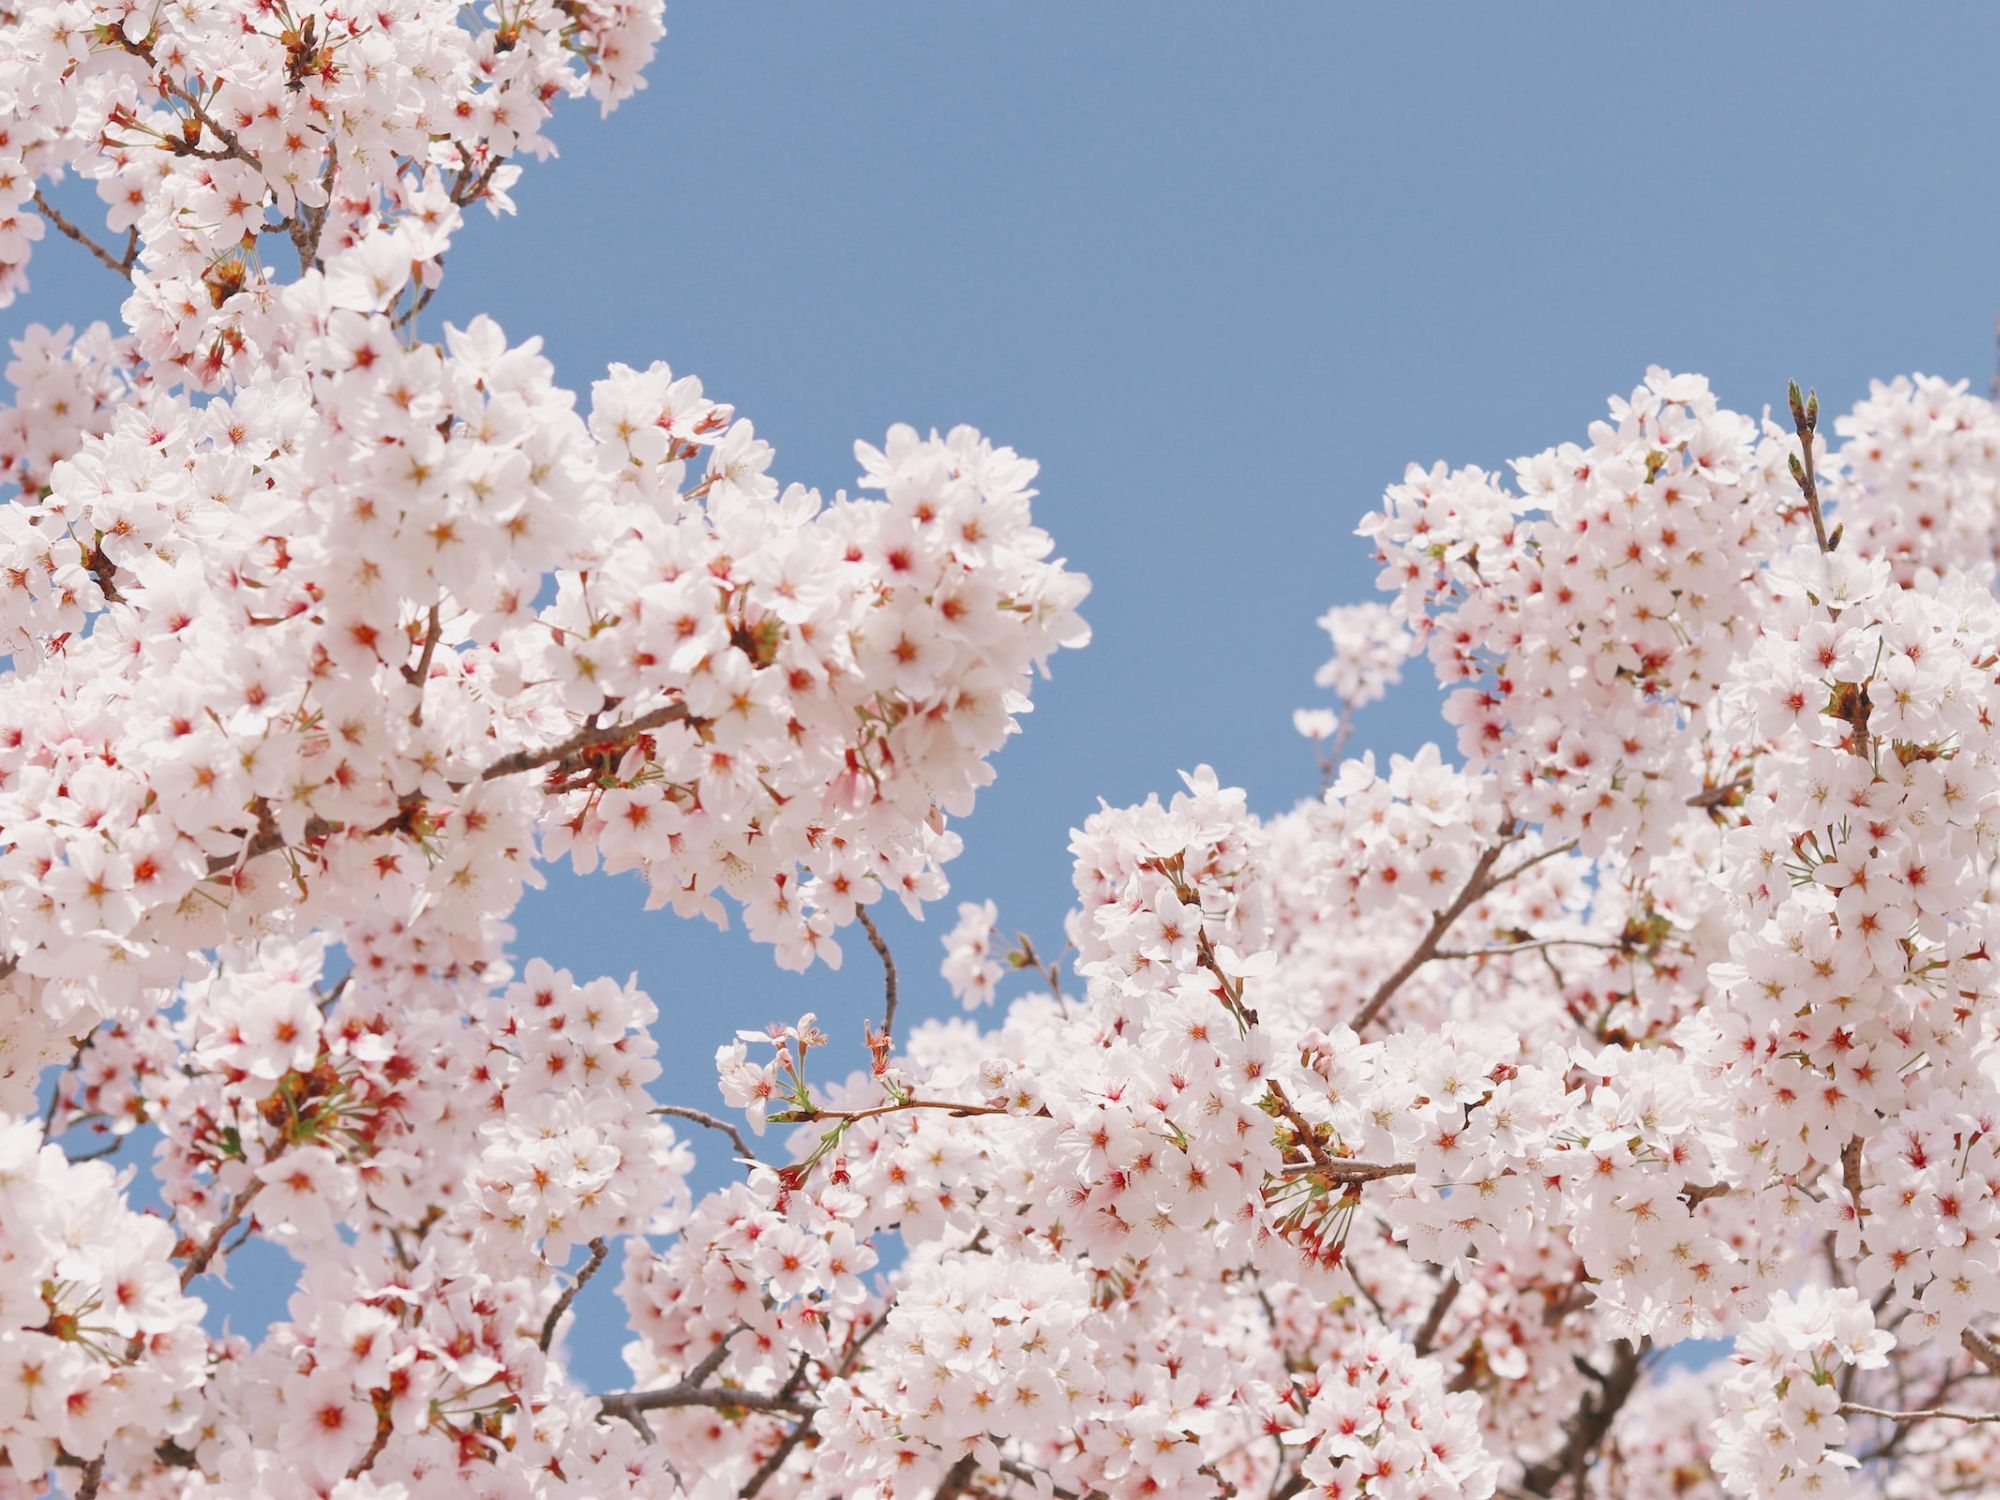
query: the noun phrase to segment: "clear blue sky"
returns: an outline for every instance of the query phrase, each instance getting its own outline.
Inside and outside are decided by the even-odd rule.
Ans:
[[[1373,571],[1352,526],[1409,461],[1498,464],[1574,436],[1653,362],[1708,373],[1727,402],[1757,411],[1797,375],[1842,410],[1876,377],[1914,369],[1987,382],[2000,303],[2000,146],[1984,114],[2000,40],[2000,11],[1978,6],[1418,7],[1285,4],[750,5],[674,0],[650,89],[603,123],[575,105],[558,120],[561,160],[528,168],[512,221],[473,216],[434,309],[455,322],[489,310],[515,339],[541,333],[564,381],[581,391],[612,360],[695,373],[777,445],[779,477],[833,489],[853,482],[851,443],[893,423],[972,423],[1043,462],[1039,518],[1094,583],[1091,648],[1060,658],[965,834],[952,897],[924,928],[892,920],[909,1016],[946,1008],[934,971],[956,899],[996,897],[1004,922],[1052,939],[1068,902],[1067,831],[1096,805],[1172,789],[1176,770],[1206,760],[1271,811],[1312,790],[1311,754],[1288,725],[1325,650],[1312,621],[1328,603],[1370,596]],[[872,954],[855,942],[845,974],[788,977],[743,938],[644,913],[637,883],[556,879],[520,912],[521,948],[588,973],[637,971],[658,1002],[678,1096],[714,1107],[710,1053],[736,1027],[813,1008],[847,1042],[880,999]],[[78,250],[52,238],[37,252],[35,295],[0,316],[0,328],[116,314],[116,284]],[[1428,693],[1374,709],[1359,743],[1406,748],[1437,732]],[[587,1376],[617,1380],[616,1338],[582,1358]]]

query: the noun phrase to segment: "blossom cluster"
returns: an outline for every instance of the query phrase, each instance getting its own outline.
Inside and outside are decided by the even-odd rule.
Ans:
[[[340,7],[36,0],[0,14],[0,299],[19,295],[51,229],[123,280],[122,328],[33,329],[14,343],[1,412],[0,761],[0,1493],[102,1500],[692,1500],[1079,1497],[1932,1494],[1991,1485],[2000,1399],[2000,1030],[1994,1004],[2000,783],[1996,406],[1926,376],[1881,385],[1822,437],[1816,398],[1761,421],[1725,409],[1702,379],[1655,370],[1583,437],[1494,472],[1413,467],[1363,523],[1387,598],[1329,611],[1320,795],[1266,816],[1211,769],[1077,826],[1062,945],[1000,937],[994,902],[959,902],[938,970],[901,976],[871,907],[935,910],[967,816],[1051,657],[1084,642],[1084,581],[1037,522],[1034,463],[966,426],[858,445],[854,494],[782,483],[752,422],[662,361],[567,390],[539,345],[481,317],[426,338],[423,315],[471,204],[502,210],[559,97],[627,97],[662,33],[659,5],[621,0]],[[743,926],[785,966],[838,965],[856,927],[885,964],[884,1011],[845,1075],[815,1017],[742,1030],[715,1054],[715,1099],[658,1097],[685,996],[517,959],[509,917],[553,859],[581,874],[637,872],[655,909]],[[1357,719],[1422,654],[1444,687],[1457,748],[1344,757]],[[585,1292],[616,1258],[629,1389],[593,1389],[574,1358],[609,1321]],[[293,1280],[282,1317],[245,1327],[226,1281],[258,1240]],[[1660,1354],[1696,1338],[1734,1341],[1730,1358],[1669,1376]],[[73,208],[76,181],[96,185],[105,230]]]

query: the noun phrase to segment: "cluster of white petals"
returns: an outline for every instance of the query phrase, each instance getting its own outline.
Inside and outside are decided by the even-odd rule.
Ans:
[[[0,829],[0,1495],[107,1500],[1225,1500],[1994,1494],[2000,1469],[2000,410],[1931,377],[1881,384],[1823,440],[1816,399],[1762,422],[1722,408],[1702,379],[1655,370],[1583,437],[1493,472],[1413,467],[1364,523],[1387,598],[1328,612],[1330,709],[1295,717],[1322,757],[1323,794],[1269,817],[1205,766],[1169,795],[1089,814],[1071,836],[1073,904],[1062,935],[1000,937],[994,902],[960,901],[938,971],[899,977],[871,906],[937,911],[958,833],[1051,657],[1085,642],[1083,580],[1035,520],[1036,464],[966,426],[858,445],[853,494],[784,483],[750,421],[665,364],[612,368],[579,400],[539,349],[481,317],[426,338],[423,315],[471,204],[500,210],[560,97],[624,98],[664,33],[648,0],[522,0],[492,7],[30,0],[0,12],[0,300],[25,292],[30,253],[88,253],[125,283],[122,328],[32,329],[14,343],[0,413]],[[557,858],[579,875],[637,872],[652,907],[743,927],[785,966],[838,965],[857,927],[886,964],[885,1011],[858,1070],[829,1078],[816,1017],[743,1030],[715,1053],[715,1098],[658,1097],[691,996],[562,971],[512,952],[511,914]],[[1356,719],[1425,654],[1445,689],[1457,749],[1343,758]],[[616,1259],[628,1390],[590,1390],[571,1360],[611,1319],[580,1293]],[[282,1317],[244,1323],[227,1277],[252,1239],[293,1279]],[[1731,1356],[1662,1363],[1689,1340],[1731,1341]]]

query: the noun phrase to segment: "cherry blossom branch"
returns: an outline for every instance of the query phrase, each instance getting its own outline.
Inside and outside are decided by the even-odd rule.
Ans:
[[[739,1491],[739,1500],[753,1500],[767,1482],[781,1470],[792,1454],[811,1430],[811,1417],[800,1417]],[[810,1358],[802,1353],[798,1365],[779,1395],[793,1395],[803,1380]]]
[[[1416,971],[1436,956],[1446,933],[1459,917],[1476,902],[1540,862],[1575,849],[1574,839],[1544,850],[1497,874],[1494,869],[1505,850],[1521,836],[1510,823],[1501,828],[1500,836],[1483,851],[1462,888],[1447,906],[1435,913],[1428,931],[1401,965],[1381,983],[1351,1024],[1358,1034],[1374,1021],[1396,992]]]
[[[1229,975],[1222,969],[1214,946],[1205,926],[1198,924],[1195,932],[1197,965],[1208,972],[1216,982],[1212,992],[1244,1034],[1258,1024],[1258,1014],[1243,1003],[1243,981]],[[1148,861],[1146,867],[1172,881],[1176,898],[1185,905],[1200,908],[1200,894],[1186,879],[1183,853],[1166,858]]]
[[[773,1113],[766,1117],[773,1123],[807,1123],[830,1122],[852,1124],[879,1117],[916,1110],[938,1110],[956,1118],[980,1116],[1002,1116],[1012,1113],[1007,1107],[918,1098],[911,1098],[858,1110],[833,1110],[812,1106]]]
[[[1034,1469],[1015,1460],[1002,1458],[998,1466],[1002,1473],[1033,1486],[1048,1478],[1046,1471]],[[1102,1500],[1102,1492],[1094,1489],[1083,1495],[1051,1482],[1047,1492],[1057,1500]]]
[[[570,737],[536,750],[518,750],[502,757],[480,773],[481,782],[498,782],[502,776],[520,776],[524,770],[535,770],[563,762],[596,744],[615,744],[666,724],[676,724],[689,716],[687,704],[662,704],[620,724],[586,725]]]
[[[60,1108],[64,1081],[75,1073],[89,1047],[94,1035],[94,1031],[77,1042],[71,1058],[63,1071],[56,1079],[42,1117],[43,1138],[49,1139],[55,1118]]]
[[[491,781],[564,762],[596,744],[617,744],[653,728],[691,717],[684,703],[661,706],[630,721],[611,726],[586,726],[554,745],[514,751],[484,768],[473,781],[449,783],[451,791],[460,792],[475,784]],[[288,841],[271,817],[261,798],[255,806],[260,825],[237,854],[213,856],[209,863],[210,876],[229,873],[255,858],[287,846]],[[317,818],[308,821],[306,840],[326,838],[343,831],[344,825]],[[411,799],[402,812],[366,831],[371,835],[392,832],[404,824],[410,809],[418,804]],[[11,972],[11,965],[0,965],[0,980]]]
[[[237,135],[214,119],[200,100],[190,91],[170,77],[160,74],[156,81],[162,93],[186,105],[194,118],[220,142],[223,155],[237,159],[250,167],[260,175],[264,175],[264,168],[259,158],[245,148]],[[134,43],[127,41],[125,47],[144,59],[148,65],[157,69],[158,65],[152,54],[150,44],[145,42]]]
[[[1360,1183],[1416,1173],[1414,1162],[1378,1163],[1336,1158],[1323,1162],[1286,1167],[1280,1175],[1290,1178],[1318,1177],[1333,1183]]]
[[[586,726],[556,744],[535,749],[517,750],[488,765],[476,778],[482,782],[493,781],[567,760],[595,744],[620,742],[654,728],[688,719],[691,715],[684,702],[660,706],[623,723],[610,726]]]
[[[392,327],[400,331],[410,327],[432,301],[441,282],[423,286],[419,293],[413,296],[409,304],[392,319]],[[436,264],[442,268],[444,258],[441,253],[436,259]]]
[[[1793,455],[1790,461],[1790,470],[1806,501],[1819,551],[1830,555],[1840,540],[1838,527],[1830,540],[1825,524],[1821,500],[1817,488],[1813,447],[1818,415],[1817,391],[1802,400],[1800,385],[1793,380],[1788,387],[1788,402],[1804,457]]]
[[[758,1393],[735,1387],[707,1387],[705,1383],[721,1366],[733,1337],[747,1330],[747,1325],[737,1324],[675,1385],[655,1390],[614,1393],[597,1397],[602,1414],[632,1421],[647,1411],[690,1407],[736,1408],[810,1418],[819,1408],[800,1402],[793,1393]]]
[[[749,1409],[766,1410],[789,1410],[776,1403],[792,1401],[798,1421],[739,1490],[740,1500],[753,1500],[777,1473],[808,1434],[819,1406],[796,1401],[810,1361],[803,1354],[798,1366],[777,1393]],[[672,1390],[697,1392],[703,1399],[688,1398],[657,1403],[663,1405],[742,1406],[741,1392],[728,1387],[704,1389],[704,1384],[719,1366],[731,1337],[744,1330],[740,1324]],[[851,1342],[834,1375],[843,1379],[853,1373],[866,1346],[886,1325],[893,1302],[886,1302],[865,1329]],[[624,1396],[600,1397],[600,1406],[605,1412],[635,1422],[639,1413],[656,1407],[628,1402]]]
[[[718,1370],[726,1357],[730,1343],[738,1334],[748,1331],[748,1325],[739,1323],[726,1332],[717,1340],[716,1345],[691,1368],[681,1383],[699,1386]]]
[[[87,250],[109,269],[124,279],[129,280],[131,276],[131,258],[130,251],[124,261],[117,259],[104,247],[54,207],[38,187],[33,193],[32,201],[37,211],[61,233]]]
[[[976,1469],[976,1460],[974,1454],[968,1453],[962,1457],[947,1471],[933,1495],[932,1500],[956,1500],[968,1492],[971,1479]]]
[[[1972,1356],[1995,1376],[2000,1378],[2000,1345],[1974,1329],[1967,1328],[1962,1335],[1961,1344]]]
[[[1044,963],[1040,958],[1031,940],[1026,933],[1018,933],[1016,953],[1009,956],[1016,968],[1032,969],[1045,978],[1051,995],[1064,1015],[1068,1015],[1067,1003],[1060,981],[1060,962],[1072,945],[1066,944],[1053,960]]]
[[[428,622],[419,660],[414,668],[405,667],[404,676],[417,690],[417,703],[410,716],[412,726],[421,726],[424,706],[424,689],[427,682],[435,650],[441,635],[440,606],[433,602],[428,614]]]
[[[1243,1003],[1243,981],[1229,975],[1222,969],[1206,927],[1197,928],[1197,965],[1211,974],[1216,982],[1215,995],[1245,1032],[1258,1024],[1258,1013]]]
[[[508,159],[505,154],[494,154],[477,178],[473,180],[471,160],[468,154],[451,191],[451,199],[456,206],[465,207],[483,197],[497,172]]]
[[[1712,787],[1708,787],[1686,799],[1686,807],[1714,810],[1729,804],[1741,794],[1749,791],[1753,781],[1747,774],[1732,781]]]
[[[226,1216],[195,1251],[181,1273],[180,1283],[183,1290],[204,1273],[220,1249],[226,1236],[241,1222],[249,1206],[263,1189],[263,1179],[253,1179],[249,1186],[236,1196]]]
[[[1610,1372],[1595,1372],[1601,1377],[1598,1389],[1586,1393],[1579,1408],[1569,1423],[1565,1442],[1555,1455],[1526,1469],[1521,1483],[1525,1493],[1552,1498],[1564,1480],[1582,1473],[1609,1430],[1611,1424],[1636,1387],[1651,1342],[1648,1337],[1637,1344],[1622,1340]]]
[[[1841,1150],[1840,1157],[1843,1184],[1858,1218],[1867,1212],[1862,1203],[1863,1186],[1862,1175],[1863,1142],[1860,1136],[1856,1135],[1850,1138]]]
[[[345,1478],[349,1481],[357,1480],[371,1469],[388,1443],[394,1427],[393,1406],[385,1399],[378,1396],[376,1400],[376,1428],[367,1450],[346,1473]]]
[[[332,205],[332,188],[338,165],[338,143],[336,138],[328,137],[326,159],[319,186],[323,202],[317,207],[304,206],[291,222],[291,237],[298,255],[302,274],[319,265],[318,248]]]
[[[750,1162],[757,1162],[758,1158],[735,1126],[716,1116],[692,1107],[677,1105],[665,1105],[654,1108],[652,1114],[685,1119],[725,1134],[735,1146],[740,1157]]]
[[[879,957],[884,969],[885,1002],[881,1033],[884,1040],[893,1043],[893,1031],[898,1005],[898,974],[892,954],[885,940],[864,908],[856,905],[855,911],[857,919]]]
[[[739,1493],[742,1500],[753,1500],[765,1483],[778,1472],[811,1430],[811,1416],[800,1418],[774,1451],[751,1477]],[[868,1325],[850,1344],[835,1373],[835,1378],[845,1378],[852,1374],[869,1342],[885,1327],[894,1302],[888,1300]],[[779,1394],[794,1394],[806,1368],[806,1362],[802,1356],[801,1364]]]
[[[590,1256],[571,1283],[563,1291],[545,1319],[538,1341],[538,1347],[545,1353],[550,1348],[560,1323],[577,1296],[603,1265],[608,1255],[608,1244],[601,1236],[589,1241]]]
[[[1273,1078],[1267,1081],[1268,1095],[1294,1131],[1300,1146],[1312,1159],[1312,1169],[1321,1173],[1332,1171],[1336,1164],[1327,1154],[1314,1129],[1301,1115],[1277,1080]]]
[[[1455,950],[1439,949],[1431,955],[1434,960],[1447,961],[1479,959],[1539,951],[1559,947],[1576,947],[1621,953],[1629,951],[1629,945],[1622,942],[1570,937],[1554,937],[1525,941],[1488,948]]]
[[[1912,1423],[1930,1420],[1950,1420],[1973,1424],[1989,1424],[2000,1423],[2000,1412],[1971,1412],[1940,1408],[1906,1411],[1894,1411],[1851,1402],[1843,1402],[1838,1408],[1839,1414],[1845,1416],[1867,1416],[1897,1423]]]
[[[1461,1290],[1461,1282],[1455,1274],[1448,1272],[1422,1324],[1412,1339],[1412,1346],[1417,1355],[1427,1355],[1433,1346],[1444,1319]]]
[[[650,1391],[616,1393],[598,1397],[599,1407],[604,1414],[628,1419],[651,1411],[695,1407],[722,1409],[739,1409],[806,1418],[816,1413],[818,1407],[775,1393],[760,1393],[737,1387],[700,1387],[683,1382],[674,1386]]]

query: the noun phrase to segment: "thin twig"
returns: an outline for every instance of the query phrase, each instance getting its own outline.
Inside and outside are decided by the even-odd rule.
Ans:
[[[1575,839],[1549,847],[1496,874],[1494,868],[1505,849],[1519,838],[1510,825],[1503,826],[1499,837],[1483,851],[1462,889],[1446,907],[1435,913],[1429,930],[1405,961],[1377,989],[1351,1024],[1356,1032],[1362,1031],[1377,1017],[1400,986],[1423,965],[1435,957],[1445,934],[1460,916],[1480,899],[1510,882],[1535,865],[1575,849]]]
[[[1593,939],[1557,937],[1531,940],[1482,949],[1449,950],[1440,948],[1430,956],[1435,960],[1446,961],[1479,959],[1539,951],[1556,947],[1576,947],[1615,952],[1628,952],[1628,945],[1619,942]]]
[[[1274,1078],[1267,1081],[1268,1094],[1293,1129],[1301,1148],[1311,1157],[1314,1171],[1324,1172],[1336,1165],[1326,1152],[1313,1127],[1303,1117],[1291,1101],[1279,1081]]]
[[[999,1464],[1000,1471],[1011,1477],[1033,1485],[1048,1477],[1045,1471],[1034,1469],[1014,1460],[1003,1458]],[[1101,1492],[1093,1490],[1086,1496],[1080,1496],[1076,1492],[1051,1482],[1050,1493],[1058,1500],[1088,1500],[1092,1497],[1100,1496]]]
[[[767,1116],[772,1122],[785,1124],[831,1122],[851,1124],[898,1113],[920,1110],[937,1110],[955,1118],[1008,1115],[1011,1111],[1007,1107],[930,1099],[911,1098],[858,1110],[823,1109],[816,1106],[806,1109],[792,1109]]]
[[[598,1237],[589,1241],[590,1256],[575,1278],[563,1291],[545,1319],[538,1341],[539,1348],[545,1352],[550,1348],[560,1323],[577,1296],[603,1265],[608,1255],[608,1245],[605,1239]]]
[[[798,1446],[811,1431],[812,1421],[810,1417],[801,1417],[748,1479],[739,1492],[739,1500],[754,1500],[766,1483],[780,1471]]]
[[[625,723],[608,726],[587,726],[554,745],[514,751],[487,766],[472,780],[447,784],[452,792],[462,792],[477,782],[482,783],[564,762],[595,745],[619,745],[647,730],[689,717],[685,705],[678,703],[661,707]],[[236,855],[214,857],[210,862],[210,875],[225,873],[254,858],[286,846],[287,841],[261,801],[256,806],[262,824]],[[328,837],[344,831],[344,825],[316,818],[309,821],[305,836],[308,841]],[[404,824],[407,810],[368,830],[372,834],[389,832]]]
[[[1447,1274],[1423,1322],[1412,1341],[1413,1350],[1420,1356],[1429,1353],[1446,1316],[1462,1286],[1456,1274]]]
[[[718,1370],[727,1356],[729,1346],[734,1337],[747,1330],[748,1324],[738,1324],[722,1335],[714,1348],[692,1367],[680,1384],[699,1387]]]
[[[1806,501],[1819,550],[1823,554],[1831,554],[1838,540],[1830,540],[1824,521],[1821,499],[1817,490],[1814,445],[1818,408],[1816,391],[1803,400],[1798,382],[1792,381],[1788,388],[1788,402],[1803,455],[1793,456],[1790,466],[1792,475]]]
[[[56,1079],[43,1114],[42,1124],[44,1140],[48,1139],[61,1102],[63,1082],[75,1073],[91,1043],[95,1031],[88,1033],[77,1042],[70,1061]]]
[[[885,1004],[881,1030],[883,1038],[893,1042],[893,1029],[898,1006],[898,978],[896,966],[888,945],[864,908],[858,906],[854,909],[859,922],[879,957],[884,969]]]
[[[800,1401],[795,1394],[755,1392],[731,1386],[708,1387],[705,1382],[721,1367],[733,1338],[748,1327],[740,1323],[721,1338],[713,1349],[673,1386],[652,1390],[615,1393],[597,1397],[602,1414],[634,1421],[641,1413],[664,1409],[695,1407],[751,1410],[808,1418],[819,1408]]]
[[[477,779],[482,782],[500,779],[566,760],[593,744],[621,742],[649,730],[690,718],[690,711],[683,702],[658,707],[621,724],[604,727],[587,727],[552,745],[539,748],[518,750],[500,758],[481,771]]]
[[[357,1480],[371,1469],[386,1446],[394,1427],[394,1407],[386,1398],[378,1397],[376,1407],[377,1423],[375,1432],[368,1448],[363,1455],[347,1472],[345,1477],[349,1481]]]
[[[421,726],[423,718],[424,693],[433,659],[441,634],[440,606],[434,602],[428,613],[428,622],[419,660],[414,668],[405,667],[404,672],[406,679],[417,689],[417,703],[410,716],[411,725]]]
[[[123,279],[130,280],[130,266],[122,262],[52,205],[38,187],[33,193],[32,201],[38,212],[61,233],[86,249],[109,269]]]
[[[686,1119],[725,1134],[736,1147],[740,1158],[755,1163],[758,1159],[736,1127],[721,1118],[692,1107],[676,1105],[662,1105],[651,1111],[656,1115]]]
[[[221,1247],[227,1234],[241,1222],[249,1206],[262,1190],[265,1181],[255,1178],[248,1187],[236,1197],[225,1217],[195,1251],[181,1273],[180,1282],[183,1290],[205,1272]]]
[[[392,327],[398,330],[409,328],[431,302],[440,283],[432,283],[421,287],[419,294],[415,295],[408,306],[392,319]],[[443,255],[439,255],[436,262],[442,267]]]
[[[799,1417],[811,1417],[818,1409],[793,1398],[782,1398],[774,1393],[760,1393],[736,1387],[707,1388],[678,1384],[672,1387],[649,1391],[616,1393],[598,1398],[600,1409],[607,1415],[625,1417],[657,1410],[696,1407],[748,1410]]]
[[[1976,1424],[2000,1423],[2000,1412],[1970,1412],[1944,1408],[1937,1408],[1908,1411],[1893,1411],[1845,1401],[1838,1408],[1838,1414],[1866,1416],[1898,1423],[1907,1423],[1940,1419]]]
[[[479,782],[491,781],[562,762],[597,744],[617,745],[648,730],[691,717],[685,703],[665,704],[622,724],[604,727],[587,726],[553,745],[513,751],[488,765],[473,779]],[[210,877],[229,876],[254,859],[287,846],[288,842],[261,798],[253,806],[259,824],[254,832],[246,833],[242,847],[233,854],[212,856],[207,867]],[[308,821],[304,837],[309,841],[331,837],[345,830],[345,825],[316,817]],[[368,830],[371,834],[389,832],[405,823],[407,810]],[[17,971],[22,956],[12,955],[0,960],[0,982]],[[450,783],[452,792],[464,791],[473,781]]]
[[[802,1417],[792,1427],[739,1491],[739,1500],[753,1500],[768,1480],[781,1470],[791,1455],[812,1430],[812,1418]],[[795,1396],[804,1381],[810,1362],[810,1354],[802,1353],[793,1372],[779,1392],[780,1397]]]
[[[1746,775],[1726,783],[1706,788],[1686,799],[1685,805],[1694,808],[1713,810],[1724,806],[1739,794],[1748,792],[1753,784],[1751,778]]]
[[[236,133],[216,121],[197,97],[170,77],[162,75],[158,79],[158,85],[165,94],[185,104],[195,118],[220,142],[223,154],[241,161],[260,174],[265,173],[260,159],[244,147]],[[157,67],[148,44],[126,42],[126,47]]]
[[[1351,1024],[1357,1033],[1364,1030],[1381,1012],[1398,989],[1435,954],[1449,928],[1463,913],[1492,887],[1487,883],[1501,855],[1515,836],[1504,832],[1502,837],[1483,851],[1461,890],[1446,907],[1434,913],[1429,929],[1403,963],[1379,985]]]

